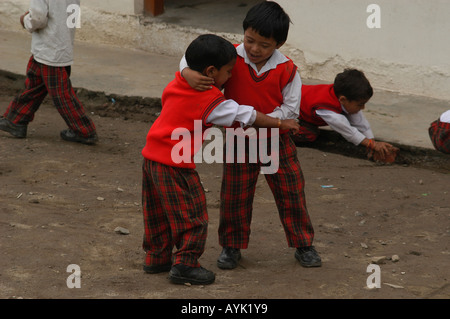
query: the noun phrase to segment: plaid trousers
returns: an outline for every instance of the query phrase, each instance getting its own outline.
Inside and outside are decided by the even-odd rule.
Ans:
[[[311,124],[300,119],[299,122],[300,128],[298,133],[294,135],[291,136],[294,142],[299,142],[297,143],[306,142],[314,142],[318,137],[320,133],[319,127],[313,124]]]
[[[441,122],[440,120],[436,120],[430,124],[429,131],[429,135],[433,145],[435,148],[437,150],[444,153],[450,154],[450,123]]]
[[[85,137],[89,137],[95,133],[96,129],[94,124],[86,114],[83,106],[76,96],[71,84],[70,77],[71,67],[54,67],[42,64],[34,60],[33,55],[29,61],[27,67],[27,75],[25,83],[25,90],[10,103],[3,117],[8,119],[15,124],[26,125],[34,119],[34,114],[39,108],[48,93],[51,98],[56,108],[70,129],[78,135]]]
[[[179,263],[192,267],[200,267],[198,260],[204,251],[207,237],[208,218],[205,194],[198,173],[193,169],[176,168],[152,161],[144,158],[143,169],[142,202],[145,232],[143,242],[143,248],[146,252],[145,263],[148,266],[166,264],[170,262],[174,265]],[[175,246],[177,251],[172,252]]]
[[[304,190],[304,178],[297,155],[297,149],[288,132],[279,136],[279,170],[274,174],[264,174],[266,180],[274,196],[278,210],[280,219],[285,231],[287,242],[290,247],[302,247],[311,245],[314,237],[314,232],[307,209]],[[261,163],[248,163],[248,148],[246,148],[247,158],[246,163],[223,163],[223,176],[221,190],[221,199],[219,233],[219,242],[221,246],[244,249],[248,247],[253,206],[253,202],[257,180],[261,169]]]

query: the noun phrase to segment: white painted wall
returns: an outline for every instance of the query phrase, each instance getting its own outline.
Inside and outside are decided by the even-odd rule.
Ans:
[[[82,1],[82,5],[86,5],[93,9],[106,12],[124,14],[139,14],[143,13],[144,7],[144,0],[88,0],[86,1]]]
[[[293,59],[299,67],[302,78],[332,82],[335,75],[347,67],[354,67],[363,70],[375,88],[389,90],[406,94],[413,94],[450,101],[450,42],[448,35],[450,31],[450,0],[276,0],[289,14],[292,20],[288,41],[281,50]],[[144,0],[82,0],[82,28],[77,31],[77,40],[107,44],[177,56],[184,54],[184,48],[198,35],[207,31],[162,23],[151,23],[142,25],[135,11],[142,12]],[[17,18],[28,8],[29,0],[0,0],[0,29],[22,31]],[[372,13],[367,13],[367,7],[373,3],[378,4],[381,10],[381,28],[367,28],[367,19]],[[242,34],[220,33],[234,43],[242,40]]]
[[[394,0],[276,0],[290,16],[293,23],[291,27],[287,45],[283,48],[299,65],[303,77],[332,81],[336,73],[347,67],[361,68],[365,72],[372,84],[378,88],[450,100],[450,43],[448,35],[450,31],[450,0]],[[367,20],[374,12],[366,12],[370,4],[377,4],[380,9],[380,28],[368,28]]]
[[[135,49],[173,56],[182,56],[189,43],[199,35],[208,32],[204,29],[180,27],[175,24],[157,23],[142,24],[140,20],[141,14],[126,14],[134,10],[138,10],[141,3],[143,11],[143,0],[81,0],[81,28],[77,30],[76,40],[86,42],[118,46],[122,48]],[[0,29],[12,31],[24,32],[19,22],[19,16],[29,9],[30,0],[0,0]],[[220,34],[234,43],[242,40],[232,35]]]

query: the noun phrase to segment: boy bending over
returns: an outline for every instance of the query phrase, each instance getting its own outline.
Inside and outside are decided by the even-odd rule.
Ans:
[[[293,136],[295,143],[308,142],[312,142],[316,140],[319,134],[319,127],[324,126],[328,126],[341,135],[348,141],[356,145],[361,145],[367,148],[369,157],[374,156],[374,159],[382,161],[392,161],[392,155],[394,160],[398,149],[388,143],[375,141],[374,136],[369,123],[362,112],[366,104],[373,95],[373,90],[369,82],[362,71],[354,69],[348,69],[337,75],[333,84],[307,85],[302,86],[301,100],[299,122],[301,127],[299,133]]]

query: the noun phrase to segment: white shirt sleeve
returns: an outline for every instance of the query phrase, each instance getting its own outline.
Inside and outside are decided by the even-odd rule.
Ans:
[[[348,141],[355,145],[359,145],[366,137],[363,133],[360,132],[357,128],[352,126],[349,120],[345,115],[341,114],[328,110],[317,110],[316,113],[319,116],[330,126],[330,128],[337,132],[341,135]]]
[[[450,123],[450,110],[447,111],[441,114],[441,117],[440,115],[439,119],[441,122]]]
[[[48,18],[48,0],[35,0],[30,2],[29,12],[24,18],[24,23],[25,29],[31,32],[41,29],[47,26]]]
[[[288,119],[297,119],[299,116],[301,97],[301,92],[302,82],[298,72],[297,72],[292,82],[285,86],[282,92],[283,96],[283,103],[281,106],[277,106],[274,111],[266,115],[273,117],[278,118],[283,120]]]
[[[212,124],[229,127],[235,122],[240,122],[244,126],[253,124],[256,118],[256,112],[252,106],[245,105],[241,105],[237,104],[234,100],[226,100],[220,104],[211,112],[206,121]]]
[[[188,67],[188,66],[187,62],[185,58],[185,56],[184,54],[180,62],[179,68],[180,74],[183,70],[184,69]]]
[[[372,131],[369,123],[365,117],[362,111],[360,111],[354,114],[348,114],[346,115],[349,121],[352,126],[357,128],[359,132],[361,132],[365,137],[369,139],[373,139],[374,135]]]

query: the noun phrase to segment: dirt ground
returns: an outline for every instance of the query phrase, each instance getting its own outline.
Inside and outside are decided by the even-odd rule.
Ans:
[[[216,283],[206,286],[175,285],[168,282],[166,273],[153,275],[145,274],[142,269],[144,253],[141,247],[143,231],[141,208],[141,152],[147,132],[159,108],[158,100],[116,97],[114,104],[111,97],[80,90],[80,98],[86,105],[98,129],[100,141],[96,147],[62,141],[58,134],[66,125],[47,98],[29,126],[27,139],[16,139],[0,131],[0,298],[7,299],[141,299],[351,299],[448,299],[450,295],[450,244],[449,158],[433,153],[413,152],[405,147],[403,160],[391,165],[381,165],[361,157],[335,152],[339,143],[326,141],[316,147],[298,147],[298,153],[306,181],[306,193],[309,212],[315,228],[315,245],[323,260],[323,267],[308,269],[301,267],[294,257],[295,250],[287,246],[273,197],[262,175],[259,180],[254,205],[251,241],[237,269],[227,272],[216,267],[216,260],[221,250],[217,238],[219,193],[221,177],[221,164],[201,164],[197,166],[207,195],[210,223],[206,250],[200,261],[204,267],[216,272]],[[13,96],[23,87],[23,78],[2,73],[0,77],[0,111],[2,115]],[[367,279],[373,272],[367,269],[375,257],[383,257],[380,265],[381,288],[367,288]],[[73,272],[66,267],[77,264],[81,270],[80,288],[69,288],[66,281]],[[126,228],[130,234],[121,234],[114,231],[118,227]]]

